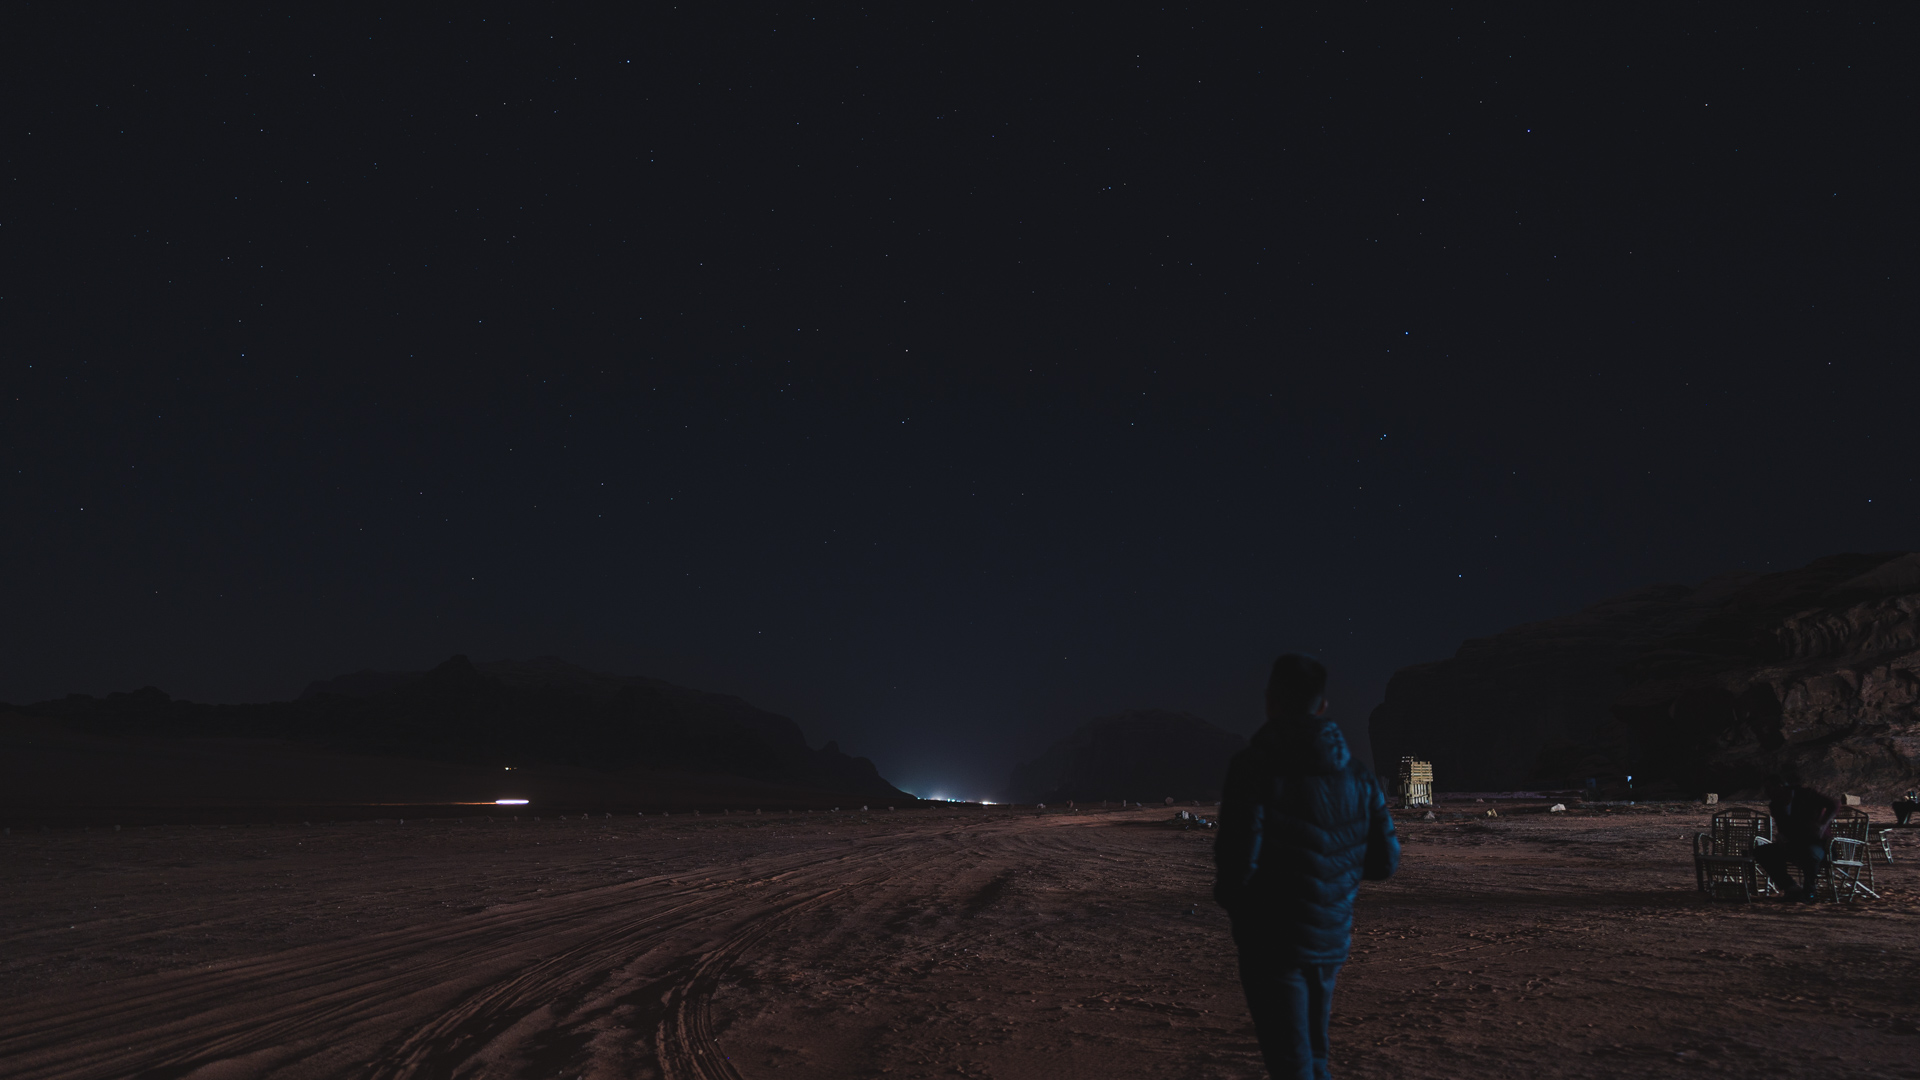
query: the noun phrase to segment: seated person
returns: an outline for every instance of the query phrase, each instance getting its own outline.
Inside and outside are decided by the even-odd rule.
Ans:
[[[1831,825],[1838,811],[1838,805],[1831,797],[1800,785],[1791,784],[1776,774],[1762,782],[1770,803],[1774,829],[1773,842],[1753,848],[1754,861],[1788,900],[1812,901],[1820,864],[1825,860]],[[1800,869],[1804,883],[1796,886],[1787,872],[1789,864]]]
[[[1920,808],[1920,790],[1909,790],[1902,799],[1896,800],[1892,803],[1892,808],[1895,815],[1896,824],[1903,826],[1908,825],[1915,810]]]

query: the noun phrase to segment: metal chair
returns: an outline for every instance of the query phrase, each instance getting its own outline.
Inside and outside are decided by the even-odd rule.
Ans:
[[[1772,840],[1772,820],[1770,814],[1743,807],[1732,807],[1714,814],[1711,820],[1711,835],[1716,854],[1749,856],[1757,839]]]
[[[1878,900],[1880,896],[1869,883],[1861,880],[1864,875],[1870,877],[1869,844],[1865,841],[1836,835],[1828,843],[1827,856],[1815,887],[1817,896],[1824,892],[1825,898],[1837,902],[1851,902],[1861,891]]]
[[[1693,840],[1697,888],[1717,901],[1723,899],[1747,902],[1757,895],[1762,895],[1771,888],[1750,855],[1725,854],[1719,851],[1717,842],[1710,833],[1696,833]]]
[[[1754,847],[1770,842],[1773,822],[1769,814],[1744,807],[1731,807],[1713,814],[1709,833],[1695,834],[1695,855],[1697,886],[1715,898],[1738,898],[1743,900],[1778,892],[1752,859]],[[1735,890],[1736,879],[1741,887]]]
[[[1870,817],[1865,811],[1857,807],[1842,807],[1837,814],[1832,825],[1833,836],[1859,844],[1859,856],[1864,866],[1865,885],[1870,893],[1877,884],[1872,867],[1872,857],[1875,840]],[[1887,830],[1882,829],[1879,839],[1883,855],[1890,862],[1890,840],[1886,835]]]

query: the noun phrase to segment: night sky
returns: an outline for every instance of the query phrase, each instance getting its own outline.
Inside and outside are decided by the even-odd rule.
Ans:
[[[1335,715],[1360,725],[1397,667],[1450,655],[1461,641],[1649,583],[1795,566],[1825,553],[1920,547],[1920,431],[1915,410],[1912,8],[1702,9],[1715,19],[1541,22],[1396,4],[1233,14],[1214,4],[1034,21],[1032,9],[889,7],[729,15],[701,4],[601,22],[601,7],[480,9],[452,20],[274,12],[186,22],[154,10],[85,22],[46,5],[11,9],[0,140],[0,700],[157,687],[198,701],[280,700],[339,672],[540,655],[741,695],[874,762],[916,793],[992,797],[1012,765],[1091,717],[1138,706],[1183,709],[1250,733],[1272,656],[1307,649],[1329,662]]]

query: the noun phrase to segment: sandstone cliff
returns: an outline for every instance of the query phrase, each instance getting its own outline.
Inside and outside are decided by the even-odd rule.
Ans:
[[[1920,781],[1920,554],[1835,555],[1783,574],[1733,574],[1696,586],[1653,586],[1566,616],[1467,642],[1453,659],[1407,668],[1395,675],[1370,724],[1381,770],[1390,776],[1401,755],[1431,757],[1441,790],[1490,790],[1537,786],[1580,786],[1590,777],[1612,793],[1622,793],[1629,774],[1638,793],[1750,792],[1768,771],[1792,771],[1819,787],[1881,798]]]
[[[881,799],[910,799],[887,782],[868,759],[845,754],[835,742],[813,750],[795,721],[740,700],[651,679],[600,674],[550,657],[475,665],[458,655],[427,672],[361,672],[312,683],[296,701],[221,706],[173,699],[156,688],[98,698],[80,695],[18,707],[23,714],[68,722],[78,731],[117,737],[279,739],[319,746],[336,752],[466,763],[534,763],[606,771],[632,770],[725,776]]]

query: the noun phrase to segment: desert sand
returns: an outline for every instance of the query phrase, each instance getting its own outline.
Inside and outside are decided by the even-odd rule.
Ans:
[[[417,820],[305,825],[15,829],[0,842],[0,1077],[1261,1077],[1223,914],[1209,902],[1211,832],[1170,827],[1166,808],[1122,811],[961,807],[880,812]],[[1875,867],[1884,899],[1850,905],[1714,904],[1694,892],[1687,836],[1706,825],[1705,807],[1642,808],[1400,823],[1407,850],[1399,878],[1363,888],[1353,955],[1336,997],[1334,1071],[1344,1077],[1920,1076],[1920,846],[1898,834],[1893,865]]]

